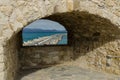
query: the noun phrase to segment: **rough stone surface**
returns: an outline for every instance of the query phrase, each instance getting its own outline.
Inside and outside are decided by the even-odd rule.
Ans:
[[[23,69],[30,68],[37,68],[35,67],[41,68],[45,66],[48,67],[46,66],[50,66],[61,63],[64,61],[69,61],[73,59],[70,57],[73,57],[72,48],[68,46],[69,47],[64,46],[60,47],[62,46],[57,46],[55,47],[41,47],[29,48],[25,48],[21,49],[20,56],[21,54],[20,58],[21,66]]]
[[[45,18],[53,20],[59,22],[63,25],[65,26],[69,33],[68,38],[69,42],[69,46],[49,47],[33,47],[23,48],[21,54],[22,55],[20,61],[22,65],[22,67],[33,68],[37,67],[41,68],[42,66],[44,67],[45,65],[48,66],[55,64],[61,63],[64,61],[73,60],[77,63],[84,67],[90,67],[99,71],[104,71],[110,73],[116,74],[120,74],[119,66],[120,68],[119,61],[119,56],[120,48],[119,46],[120,42],[119,38],[120,30],[117,25],[112,24],[109,20],[104,18],[97,15],[94,15],[87,12],[85,12],[73,11],[75,12],[63,13],[56,14],[46,17]],[[110,59],[106,57],[110,55],[111,57],[118,56],[117,58],[112,58],[109,60]]]
[[[68,38],[70,45],[71,47],[72,45],[73,53],[73,57],[76,61],[76,63],[80,63],[84,66],[88,66],[94,69],[99,70],[105,71],[110,73],[119,74],[120,67],[119,64],[120,52],[120,48],[119,43],[120,45],[120,39],[119,34],[120,36],[120,31],[119,27],[113,24],[107,19],[104,18],[97,15],[95,15],[85,12],[81,12],[75,11],[70,13],[57,14],[49,16],[45,18],[53,20],[59,22],[63,25],[64,25],[67,30],[68,30],[69,34]],[[109,55],[113,56],[112,57],[110,61],[110,64],[108,64],[108,60],[107,56]],[[113,57],[116,56],[117,56],[117,58]],[[73,24],[74,23],[76,24]]]
[[[33,0],[35,1],[29,0],[30,1],[22,0],[17,0],[19,1],[13,0],[0,0],[0,62],[4,62],[5,64],[6,70],[3,71],[2,75],[0,75],[0,80],[13,80],[15,78],[17,71],[19,67],[18,62],[18,53],[20,49],[19,48],[20,42],[19,40],[21,39],[15,39],[19,36],[16,36],[21,29],[30,22],[32,21],[40,18],[54,13],[61,12],[71,11],[73,9],[72,6],[71,0],[68,1],[64,0],[44,0],[46,1],[40,0]],[[1,63],[0,71],[1,70],[2,70],[3,63]],[[57,6],[57,9],[55,9],[55,6]],[[6,78],[4,77],[1,76],[6,76]],[[3,72],[5,71],[6,73]]]
[[[0,79],[2,80],[6,80],[6,75],[5,71],[1,71],[3,72],[0,72]]]
[[[120,10],[119,12],[120,8],[119,5],[120,7],[120,1],[118,0],[78,0],[79,2],[79,8],[78,6],[77,10],[84,11],[89,11],[90,13],[97,14],[106,18],[110,20],[115,24],[119,25],[120,27],[120,22],[119,24],[120,20]]]
[[[18,77],[20,78],[15,79],[18,80],[34,80],[32,79],[37,80],[119,80],[120,78],[120,77],[114,75],[106,74],[101,72],[91,71],[89,69],[85,69],[77,66],[71,65],[61,65],[57,66],[44,69],[34,70],[34,69],[29,71],[27,70],[24,71],[20,73],[22,75]]]
[[[90,13],[99,15],[110,20],[110,21],[118,26],[119,29],[120,25],[120,1],[118,0],[0,0],[0,55],[4,55],[4,57],[1,61],[5,63],[6,70],[5,70],[2,72],[0,72],[0,80],[13,80],[16,74],[18,66],[18,54],[20,49],[21,48],[17,46],[20,45],[20,42],[17,35],[19,31],[21,31],[22,28],[29,23],[37,19],[42,18],[46,16],[51,15],[55,13],[60,13],[72,11],[72,10],[87,11]],[[78,63],[81,59],[81,61],[85,62],[94,68],[99,70],[100,69],[112,73],[120,74],[118,63],[118,61],[117,59],[113,59],[112,68],[109,68],[109,67],[105,69],[105,63],[106,59],[105,56],[109,54],[111,55],[115,55],[119,56],[120,49],[119,46],[120,44],[118,40],[115,40],[115,41],[105,44],[102,46],[90,52],[86,55],[78,59]],[[102,67],[98,68],[98,64],[100,67],[102,64]],[[56,59],[58,60],[59,59],[55,57],[55,59]],[[96,60],[98,62],[93,62]],[[93,44],[96,45],[97,45],[97,43]],[[93,55],[92,57],[90,56]],[[1,65],[3,64],[2,62]],[[104,54],[104,58],[103,56]],[[104,67],[103,65],[104,63]]]

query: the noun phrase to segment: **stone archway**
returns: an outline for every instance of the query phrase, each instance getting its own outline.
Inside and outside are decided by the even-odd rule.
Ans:
[[[57,3],[51,0],[50,1],[48,0],[43,1],[41,0],[40,1],[36,0],[32,2],[30,1],[21,1],[7,0],[5,1],[1,1],[0,3],[1,5],[0,10],[1,10],[0,14],[1,18],[0,21],[0,25],[3,27],[0,27],[0,64],[1,66],[0,71],[1,69],[0,76],[1,76],[0,79],[3,80],[13,80],[16,75],[17,69],[18,64],[17,59],[20,47],[19,42],[20,42],[18,38],[19,31],[26,25],[30,22],[34,21],[35,20],[58,12],[68,12],[73,10],[86,11],[91,12],[89,13],[97,14],[108,19],[118,26],[119,29],[120,22],[118,8],[119,10],[119,1],[115,0],[115,1],[106,2],[109,0],[102,1],[96,0],[97,1],[89,0],[91,1],[85,0],[80,0],[82,1],[77,0],[71,1],[73,0],[62,0]],[[114,6],[112,9],[111,6]],[[119,47],[118,45],[118,49],[119,51]],[[56,6],[57,4],[57,8]],[[117,42],[119,42],[118,40]],[[62,8],[62,11],[61,10]],[[117,73],[117,70],[116,71]]]
[[[110,73],[119,74],[119,58],[116,58],[115,55],[119,56],[119,49],[120,51],[119,44],[119,37],[120,31],[119,27],[113,24],[112,24],[110,20],[104,18],[97,15],[91,14],[87,12],[72,11],[74,12],[62,13],[56,14],[46,17],[45,18],[56,21],[60,23],[65,26],[68,31],[69,35],[68,34],[69,38],[68,38],[70,46],[72,46],[73,50],[73,54],[72,55],[73,59],[76,59],[77,61],[76,63],[83,65],[83,67],[88,66],[92,68],[97,70],[101,70]],[[108,55],[112,56],[110,58],[113,60],[109,61],[109,58],[106,56],[110,56]],[[115,65],[117,66],[115,69]],[[111,50],[112,48],[112,52]],[[118,66],[118,70],[117,68]],[[111,66],[108,66],[109,65]]]
[[[104,18],[97,15],[91,14],[87,12],[84,12],[74,11],[72,12],[64,13],[60,13],[49,16],[44,18],[44,19],[48,19],[59,22],[60,23],[65,26],[68,32],[68,42],[69,40],[68,46],[56,46],[36,47],[38,48],[34,47],[23,48],[22,51],[23,55],[22,53],[24,59],[21,59],[23,66],[27,66],[32,67],[32,61],[34,65],[35,64],[38,63],[38,68],[40,65],[40,67],[44,66],[57,64],[66,61],[77,60],[82,64],[83,62],[83,64],[87,66],[98,70],[102,70],[108,72],[119,74],[119,72],[110,71],[109,69],[113,69],[114,68],[113,65],[119,66],[118,63],[120,61],[117,61],[117,64],[112,63],[109,63],[113,66],[110,68],[106,65],[107,63],[106,59],[107,60],[106,56],[110,55],[115,56],[113,55],[118,55],[119,57],[119,50],[120,50],[118,46],[119,44],[119,37],[120,31],[118,27],[110,22],[109,20]],[[38,60],[34,57],[35,60],[32,59],[34,58],[29,58],[35,56],[38,55],[40,56]],[[116,68],[116,69],[114,70],[120,70]],[[31,49],[32,51],[32,52],[30,51]],[[28,59],[26,58],[27,56],[28,58]],[[111,51],[112,48],[112,53]],[[115,50],[117,49],[118,51]],[[33,54],[35,53],[36,55]],[[115,46],[116,44],[116,48]],[[48,49],[49,47],[49,51]],[[37,53],[36,51],[37,49]],[[41,57],[42,55],[42,59]],[[116,63],[116,59],[115,62]],[[26,62],[27,61],[29,62]],[[42,64],[44,65],[41,65]]]

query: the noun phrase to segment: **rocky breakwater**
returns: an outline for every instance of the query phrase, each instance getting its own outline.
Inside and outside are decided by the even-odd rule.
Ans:
[[[35,46],[48,45],[55,45],[59,43],[59,41],[61,41],[64,35],[67,35],[65,34],[56,34],[49,36],[41,37],[37,39],[30,40],[26,42],[23,43],[23,46]]]

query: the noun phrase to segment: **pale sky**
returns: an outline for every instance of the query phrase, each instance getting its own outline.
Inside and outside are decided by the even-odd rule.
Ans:
[[[64,28],[65,27],[60,24],[54,21],[49,20],[45,19],[40,19],[42,20],[37,20],[25,27],[25,28],[36,29],[50,30],[54,30],[52,29],[59,30],[65,30],[66,32],[66,29]]]

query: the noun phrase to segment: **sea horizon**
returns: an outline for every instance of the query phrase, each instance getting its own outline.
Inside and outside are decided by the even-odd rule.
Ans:
[[[57,43],[60,44],[67,44],[67,37],[67,33],[65,32],[35,32],[33,33],[29,32],[25,32],[22,34],[23,38],[23,43],[28,41],[32,41],[32,40],[44,37],[49,36],[51,36],[57,34],[66,34],[66,35],[64,35],[60,42]]]

